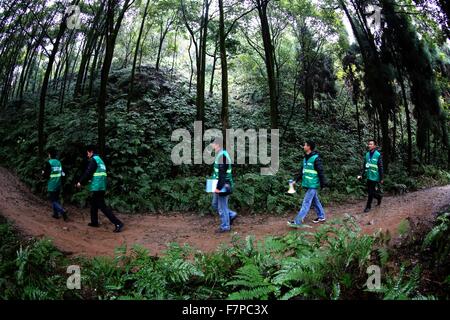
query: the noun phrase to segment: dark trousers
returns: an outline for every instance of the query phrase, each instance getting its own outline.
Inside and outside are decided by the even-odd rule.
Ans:
[[[368,196],[367,204],[366,206],[367,208],[371,208],[373,198],[377,199],[378,201],[380,200],[382,196],[381,195],[376,189],[378,182],[370,180],[367,180]]]
[[[105,191],[94,191],[93,193],[92,191],[91,208],[91,223],[94,224],[98,224],[98,210],[100,209],[104,214],[114,225],[119,225],[123,223],[113,214],[111,209],[106,206],[104,198],[105,194]]]
[[[60,191],[59,189],[58,191],[56,191],[48,192],[49,200],[51,201],[53,210],[53,214],[56,216],[63,213],[64,211],[64,210],[59,201]]]

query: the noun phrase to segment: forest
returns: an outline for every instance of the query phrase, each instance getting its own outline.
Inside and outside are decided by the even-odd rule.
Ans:
[[[450,9],[446,0],[4,0],[0,1],[0,167],[0,299],[283,299],[449,299],[450,291]],[[213,164],[195,161],[211,145],[207,139],[194,140],[196,123],[202,132],[212,128],[226,137],[229,129],[260,133],[258,143],[245,136],[240,143],[249,151],[231,166],[234,185],[229,204],[239,215],[229,234],[212,234],[220,218],[211,204],[211,193],[205,192],[205,181],[211,175]],[[308,230],[290,230],[285,223],[300,208],[309,188],[297,186],[296,194],[288,194],[288,181],[298,175],[303,162],[304,145],[314,141],[323,164],[326,181],[319,192],[327,217],[326,223]],[[86,233],[92,189],[78,185],[90,162],[85,149],[92,144],[107,168],[106,204],[126,223],[121,238],[112,238],[107,222]],[[364,167],[368,141],[374,141],[382,158],[382,177],[376,188],[384,197],[381,205],[363,214],[368,190],[365,182],[357,179]],[[65,222],[51,219],[51,204],[47,201],[48,181],[41,173],[52,149],[62,163],[61,198],[70,218]],[[172,157],[178,142],[173,133],[182,128],[194,137],[192,152],[194,163],[175,164]],[[268,154],[278,154],[279,165],[273,174],[260,174],[265,164],[252,160],[251,147],[262,148],[261,132],[268,132]],[[82,265],[82,291],[65,288],[67,265]],[[382,287],[373,291],[366,287],[367,268],[375,264],[383,269]],[[224,139],[225,148],[234,155],[234,143]]]

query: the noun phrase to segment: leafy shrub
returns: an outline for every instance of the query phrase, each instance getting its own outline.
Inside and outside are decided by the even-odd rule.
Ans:
[[[66,290],[66,286],[63,268],[67,264],[61,253],[54,247],[50,240],[44,239],[27,243],[22,243],[13,231],[10,225],[6,224],[0,224],[0,262],[0,299],[20,299],[33,300],[62,299]]]
[[[108,193],[107,200],[113,208],[123,212],[152,211],[195,211],[203,214],[210,211],[210,196],[204,192],[205,178],[211,174],[211,167],[206,165],[189,165],[173,166],[170,157],[172,148],[179,142],[171,141],[172,130],[185,128],[192,132],[195,115],[195,97],[188,92],[188,84],[181,78],[173,81],[165,74],[143,66],[138,73],[131,111],[127,111],[124,95],[129,81],[129,69],[113,70],[110,75],[106,125],[107,144],[104,160],[108,169]],[[237,187],[230,203],[239,211],[283,213],[299,206],[301,192],[293,196],[286,194],[288,180],[298,174],[303,157],[303,144],[306,139],[314,139],[322,159],[329,187],[321,193],[322,202],[339,201],[363,197],[365,193],[365,185],[354,178],[360,173],[365,147],[358,139],[353,122],[345,117],[336,121],[333,103],[325,102],[310,121],[305,121],[301,113],[295,114],[285,132],[281,129],[282,137],[280,144],[280,168],[275,176],[261,176],[259,170],[262,165],[233,165],[233,171]],[[84,145],[97,142],[97,117],[95,97],[83,96],[73,101],[68,101],[60,113],[60,104],[50,95],[46,106],[45,125],[46,147],[53,146],[59,151],[65,173],[63,197],[80,206],[84,206],[89,192],[86,188],[80,191],[73,187],[75,183],[84,170],[86,165]],[[0,113],[0,134],[2,145],[0,152],[0,163],[13,169],[32,190],[42,196],[46,193],[46,183],[40,175],[44,159],[37,159],[37,135],[35,121],[37,115],[36,100],[32,94],[27,94],[24,100],[14,101]],[[432,166],[415,166],[414,177],[408,177],[402,163],[394,162],[386,178],[384,187],[387,192],[393,191],[396,184],[405,184],[410,191],[425,186],[450,183],[450,173]],[[268,128],[266,110],[258,105],[265,100],[255,96],[263,93],[250,86],[243,95],[247,103],[234,99],[230,105],[230,127],[235,128]],[[217,128],[220,123],[220,102],[214,97],[206,99],[205,114],[205,128]],[[286,101],[282,98],[280,108],[280,121],[287,123],[290,107],[286,109]]]

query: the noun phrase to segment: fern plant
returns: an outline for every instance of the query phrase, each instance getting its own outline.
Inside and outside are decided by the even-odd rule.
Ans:
[[[252,264],[247,264],[238,269],[235,276],[233,276],[233,280],[230,281],[226,284],[239,290],[232,293],[228,296],[228,299],[235,300],[253,300],[251,299],[267,300],[269,297],[278,292],[279,288],[275,285],[270,282],[270,280],[262,276],[259,269],[256,265]]]
[[[420,295],[417,291],[418,283],[419,285],[421,271],[419,266],[416,266],[412,271],[409,278],[405,279],[405,267],[401,266],[399,273],[397,277],[393,278],[388,277],[385,284],[379,291],[383,296],[383,300],[406,300],[411,299],[415,297],[419,297]]]
[[[428,247],[435,247],[435,258],[438,265],[443,265],[449,262],[450,250],[450,211],[441,215],[437,219],[437,225],[428,233],[423,242],[422,247],[423,250]]]

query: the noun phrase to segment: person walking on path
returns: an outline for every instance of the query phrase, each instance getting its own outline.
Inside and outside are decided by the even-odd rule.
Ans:
[[[377,149],[377,142],[372,139],[368,141],[368,145],[369,151],[365,154],[363,166],[361,173],[357,178],[360,180],[365,177],[367,181],[368,198],[366,206],[364,210],[365,213],[370,212],[373,198],[377,198],[377,206],[381,205],[382,196],[379,190],[379,183],[383,184],[383,166],[382,157],[381,153]]]
[[[318,217],[313,220],[313,223],[317,223],[326,221],[325,213],[318,196],[318,189],[326,186],[326,182],[323,170],[322,162],[319,153],[315,149],[315,145],[314,141],[309,140],[304,143],[304,150],[305,154],[299,175],[295,179],[294,184],[301,180],[302,180],[302,186],[306,191],[301,208],[293,221],[288,221],[288,226],[296,228],[304,225],[304,220],[310,209],[311,205],[314,207]]]
[[[44,179],[48,179],[47,185],[48,197],[52,204],[53,212],[52,218],[58,219],[62,216],[65,222],[68,220],[67,212],[60,203],[59,199],[61,191],[61,187],[62,183],[61,180],[64,173],[62,169],[62,164],[56,157],[57,151],[53,148],[48,148],[48,154],[49,160],[45,164],[44,170],[42,171]]]
[[[213,166],[213,173],[211,178],[218,180],[214,194],[213,192],[212,206],[219,214],[221,221],[220,227],[216,232],[218,233],[229,232],[233,223],[237,216],[237,213],[228,208],[228,203],[229,197],[233,190],[234,186],[232,175],[232,168],[231,159],[227,151],[223,147],[223,142],[222,138],[216,137],[212,143],[216,156]]]
[[[79,189],[86,181],[91,180],[90,189],[92,193],[90,213],[91,211],[91,221],[87,226],[94,227],[99,227],[98,216],[98,210],[100,209],[104,214],[115,226],[114,232],[121,232],[124,226],[124,225],[113,213],[111,209],[107,207],[104,200],[107,183],[107,178],[106,167],[103,161],[96,152],[96,148],[91,145],[87,147],[87,156],[90,160],[87,169],[81,177],[76,185]]]

